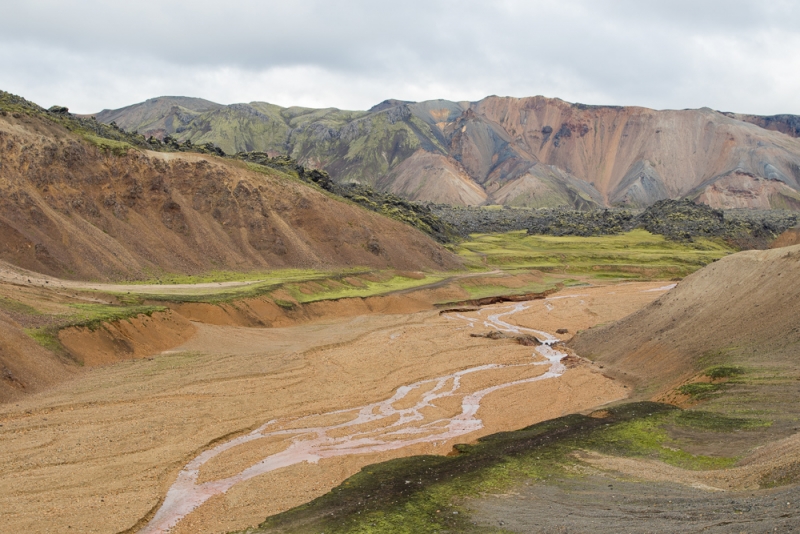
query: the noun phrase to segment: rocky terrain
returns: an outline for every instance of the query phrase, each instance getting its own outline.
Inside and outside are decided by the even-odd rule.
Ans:
[[[797,138],[797,117],[789,115],[762,117],[718,112],[708,109],[659,111],[636,107],[588,106],[540,96],[520,99],[491,96],[477,102],[426,101],[418,103],[388,100],[367,111],[281,107],[262,102],[224,106],[199,99],[163,96],[117,110],[106,110],[95,115],[98,121],[163,139],[168,137],[197,144],[213,143],[228,153],[254,150],[291,156],[303,165],[326,170],[338,183],[357,182],[413,200],[460,205],[500,204],[510,206],[587,208],[621,206],[639,209],[662,199],[690,198],[718,208],[800,209],[800,142]]]
[[[440,205],[430,205],[432,212],[459,232],[463,237],[473,233],[492,233],[525,230],[530,234],[565,236],[589,236],[612,235],[638,228],[676,240],[691,240],[698,237],[720,238],[737,248],[766,248],[780,235],[796,224],[798,219],[795,212],[783,210],[720,210],[688,200],[660,200],[643,210],[613,209],[578,210],[562,208],[536,209],[488,209]]]
[[[150,278],[162,272],[190,274],[216,269],[243,270],[288,267],[333,267],[354,266],[448,269],[460,265],[456,258],[419,231],[302,182],[297,174],[198,152],[152,151],[134,144],[145,140],[102,126],[87,133],[94,120],[69,118],[63,114],[15,106],[16,111],[0,110],[0,259],[37,272],[69,278],[116,280]]]

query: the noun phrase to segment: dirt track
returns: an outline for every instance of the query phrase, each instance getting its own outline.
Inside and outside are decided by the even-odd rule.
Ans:
[[[68,531],[73,532],[115,532],[143,527],[184,465],[202,451],[275,419],[288,426],[299,417],[361,406],[390,398],[399,386],[486,364],[517,364],[531,360],[533,350],[510,341],[470,337],[469,332],[489,330],[476,319],[474,328],[432,311],[401,315],[375,315],[282,328],[263,329],[196,324],[197,334],[183,346],[162,356],[88,370],[74,381],[0,409],[0,522],[12,532]],[[401,455],[448,452],[454,442],[464,442],[497,431],[522,427],[551,417],[583,410],[626,396],[624,385],[609,379],[588,364],[567,370],[560,378],[510,387],[487,395],[478,413],[484,428],[455,439],[419,444],[397,450],[324,459],[317,464],[301,463],[248,480],[211,499],[179,523],[174,532],[223,532],[258,523],[266,516],[307,501],[329,490],[365,465]],[[660,295],[663,283],[631,283],[597,288],[573,288],[552,299],[530,302],[530,308],[514,316],[515,323],[554,333],[559,327],[574,331],[622,317]],[[285,444],[267,440],[257,445],[238,447],[207,465],[201,476],[211,479],[235,473]],[[474,391],[508,379],[494,372],[464,379],[464,391]],[[450,414],[459,404],[444,403],[436,408]]]

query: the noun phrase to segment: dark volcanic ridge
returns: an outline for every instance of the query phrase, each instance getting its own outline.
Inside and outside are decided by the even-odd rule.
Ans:
[[[457,229],[463,238],[473,233],[497,233],[524,230],[533,235],[574,236],[590,236],[613,235],[639,228],[679,241],[689,241],[701,237],[722,239],[737,248],[766,248],[780,235],[797,224],[798,218],[796,212],[784,210],[720,210],[688,200],[661,200],[643,210],[617,209],[574,210],[565,208],[521,209],[493,209],[431,205],[430,210],[446,223]]]

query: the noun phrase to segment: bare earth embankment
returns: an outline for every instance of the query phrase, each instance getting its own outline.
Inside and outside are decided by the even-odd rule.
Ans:
[[[503,328],[513,336],[536,330],[541,339],[554,339],[560,327],[570,332],[623,317],[665,292],[664,282],[571,288],[544,300],[493,306],[480,311],[442,314],[434,310],[400,315],[376,314],[336,320],[320,318],[308,324],[268,329],[195,323],[196,333],[188,342],[159,356],[85,370],[71,382],[0,408],[1,522],[12,531],[135,532],[146,526],[189,461],[201,462],[193,484],[225,481],[289,449],[310,454],[295,456],[283,467],[232,483],[226,492],[215,493],[179,521],[172,532],[224,532],[257,524],[265,517],[320,496],[366,465],[399,456],[448,453],[453,445],[624,398],[629,390],[588,363],[575,360],[564,366],[553,348],[524,346],[513,340],[469,336]],[[305,447],[323,428],[325,440],[314,448]],[[197,458],[204,451],[216,451],[214,458]]]

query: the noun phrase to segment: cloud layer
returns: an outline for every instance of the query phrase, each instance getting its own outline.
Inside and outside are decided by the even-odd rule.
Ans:
[[[197,96],[224,103],[261,100],[278,104],[365,109],[386,98],[476,100],[490,94],[525,96],[540,94],[593,104],[639,105],[656,108],[708,107],[750,113],[800,113],[800,10],[795,2],[703,1],[672,0],[668,2],[562,0],[477,2],[441,0],[384,2],[358,0],[285,2],[234,0],[222,3],[201,0],[146,3],[71,0],[14,2],[3,0],[0,31],[0,87],[46,105],[63,104],[80,113],[119,107],[163,94]]]

